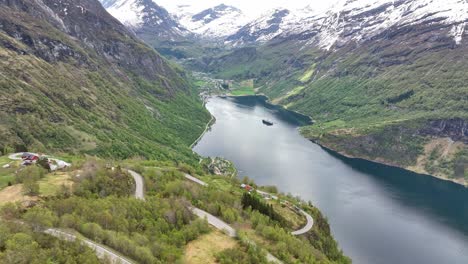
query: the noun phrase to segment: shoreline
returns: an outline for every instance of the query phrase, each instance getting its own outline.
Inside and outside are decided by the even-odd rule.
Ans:
[[[200,135],[189,147],[193,152],[193,147],[201,140],[206,133],[216,121],[216,119],[210,112],[211,117],[210,121],[207,123],[205,129]]]
[[[279,107],[286,111],[292,112],[296,114],[301,115],[308,118],[309,119],[311,123],[310,125],[313,125],[315,122],[312,117],[312,116],[307,115],[303,113],[293,110],[288,109],[282,105],[280,104],[273,103],[267,95],[263,94],[260,94],[256,96],[258,96],[266,98],[266,103],[270,104],[270,105]]]
[[[356,160],[360,160],[370,162],[377,164],[386,166],[403,170],[419,175],[426,177],[431,177],[435,179],[441,180],[446,182],[450,182],[457,185],[468,189],[468,185],[463,184],[456,181],[452,179],[446,178],[441,177],[425,173],[423,173],[404,167],[393,164],[383,161],[379,161],[361,157],[356,157],[348,154],[342,151],[339,151],[325,145],[317,141],[303,137],[305,138],[317,145],[328,152],[341,156],[347,159]]]
[[[333,149],[318,142],[310,139],[301,134],[301,136],[309,140],[318,145],[326,150],[330,151],[349,159],[354,159],[363,160],[391,167],[397,168],[420,175],[434,178],[459,185],[463,187],[468,188],[468,183],[466,184],[460,183],[453,179],[438,176],[413,170],[407,167],[403,167],[398,165],[389,163],[384,161],[369,159],[370,158],[356,157],[352,156],[342,151],[338,151]],[[287,111],[293,112],[300,115],[308,117],[311,121],[313,126],[314,122],[315,123],[311,117],[296,111],[287,109],[283,105],[275,104],[270,101],[269,97],[263,94],[257,95],[252,95],[266,98],[266,102],[271,105],[280,107]],[[300,128],[304,126],[298,127]]]

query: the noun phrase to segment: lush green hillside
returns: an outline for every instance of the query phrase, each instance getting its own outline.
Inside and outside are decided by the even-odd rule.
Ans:
[[[27,150],[41,152],[82,152],[120,158],[138,156],[185,161],[191,159],[191,151],[188,147],[202,132],[209,117],[208,112],[203,108],[196,92],[187,80],[183,71],[163,58],[136,38],[104,10],[97,1],[83,1],[79,3],[66,1],[57,4],[53,1],[45,1],[46,7],[27,1],[14,1],[0,2],[0,76],[0,110],[0,120],[1,150],[6,152]],[[83,12],[77,4],[82,4]]]
[[[99,263],[91,252],[77,243],[62,243],[43,233],[44,229],[53,228],[83,237],[110,248],[117,254],[133,260],[137,263],[180,263],[189,255],[201,256],[190,263],[206,263],[208,258],[217,263],[244,263],[267,263],[266,250],[286,263],[352,263],[343,254],[331,234],[329,225],[316,207],[283,194],[274,194],[289,204],[266,200],[254,192],[250,194],[240,187],[241,182],[234,178],[215,176],[189,166],[159,161],[127,160],[120,163],[97,159],[76,157],[74,166],[68,170],[70,184],[63,185],[54,192],[29,199],[29,203],[4,203],[0,211],[0,229],[2,233],[0,244],[0,263],[41,263],[45,258],[54,263],[80,263],[84,256],[89,258],[87,263]],[[228,223],[236,229],[239,235],[236,239],[218,232],[203,219],[197,217],[190,209],[194,206],[204,210]],[[133,168],[144,176],[145,201],[134,199],[135,184],[132,177],[119,165]],[[312,215],[315,223],[311,231],[301,236],[294,236],[289,233],[303,226],[305,222],[304,216],[291,205],[298,205]],[[210,187],[201,186],[186,179],[183,173],[189,173],[206,182]],[[216,236],[220,245],[207,244],[204,240],[208,236]],[[256,200],[256,205],[243,203],[245,195]],[[29,169],[32,173],[41,168],[32,165]],[[269,187],[270,191],[276,192],[276,188]],[[261,209],[270,208],[267,213]],[[273,215],[284,219],[279,221]],[[74,262],[64,262],[64,258]],[[269,207],[266,203],[275,204]]]
[[[317,124],[302,130],[305,136],[346,155],[374,160],[454,180],[463,184],[468,177],[467,137],[468,115],[468,76],[466,71],[468,67],[466,38],[458,45],[449,37],[444,26],[427,24],[401,29],[390,29],[379,36],[360,44],[350,43],[326,51],[312,46],[305,48],[300,39],[276,39],[260,47],[243,48],[212,58],[199,60],[200,67],[207,69],[220,78],[244,80],[254,78],[257,92],[268,95],[272,101],[313,117]]]
[[[31,227],[15,223],[0,221],[0,229],[2,233],[2,239],[1,243],[0,260],[3,263],[29,263],[33,264],[52,263],[87,263],[92,264],[105,263],[98,259],[92,249],[84,247],[77,243],[62,241],[45,234],[34,232]]]

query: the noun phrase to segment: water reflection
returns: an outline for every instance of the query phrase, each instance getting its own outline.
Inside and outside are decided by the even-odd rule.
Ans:
[[[326,150],[300,136],[297,127],[310,121],[303,116],[269,105],[263,99],[249,98],[210,99],[207,107],[217,120],[211,131],[204,136],[194,150],[204,156],[220,156],[232,160],[241,172],[263,185],[277,185],[281,191],[299,195],[304,199],[312,201],[329,219],[334,235],[347,255],[351,256],[355,263],[386,264],[445,263],[468,264],[468,190],[461,186],[427,176],[415,174],[407,171],[362,160],[348,159]],[[261,123],[262,119],[272,120],[276,125],[268,127]]]
[[[413,210],[419,210],[426,214],[431,214],[433,219],[440,221],[462,231],[463,233],[468,234],[468,192],[466,187],[450,182],[444,181],[425,175],[421,175],[397,168],[360,159],[351,159],[324,148],[327,153],[340,160],[355,170],[365,174],[371,177],[381,185],[398,192],[398,194],[393,195],[393,199],[399,202],[403,205],[409,207]]]

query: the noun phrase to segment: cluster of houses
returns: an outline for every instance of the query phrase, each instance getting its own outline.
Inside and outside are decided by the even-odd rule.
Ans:
[[[40,158],[39,155],[34,154],[25,152],[21,156],[21,158],[23,161],[21,165],[27,166],[30,165],[37,163],[37,162],[39,159]]]
[[[51,171],[54,171],[67,168],[71,166],[72,165],[64,161],[56,159],[51,159],[43,155],[25,152],[21,156],[22,161],[21,165],[26,166],[32,165],[37,163],[40,160],[44,159],[48,165],[48,169]]]

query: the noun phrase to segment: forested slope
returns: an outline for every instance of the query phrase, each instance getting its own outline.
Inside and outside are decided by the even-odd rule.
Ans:
[[[191,152],[188,147],[204,129],[209,116],[182,70],[169,62],[139,40],[119,22],[108,14],[97,0],[66,1],[5,1],[0,1],[0,88],[0,120],[1,150],[5,152],[26,150],[49,153],[54,151],[81,152],[124,158],[137,155],[156,158],[188,160]]]

